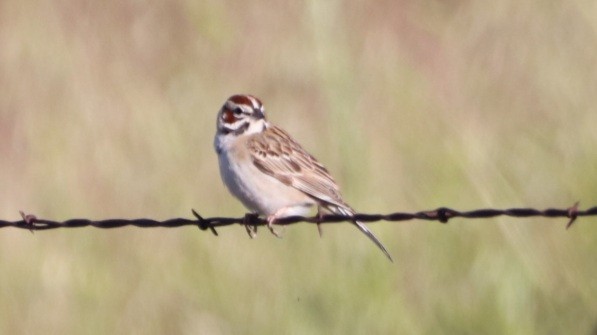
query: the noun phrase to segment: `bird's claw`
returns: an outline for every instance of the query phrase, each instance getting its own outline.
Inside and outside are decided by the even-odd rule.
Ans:
[[[248,234],[251,239],[255,238],[257,234],[257,227],[256,225],[252,223],[252,218],[256,215],[252,213],[246,213],[243,219],[243,224]]]
[[[271,233],[278,238],[282,238],[281,234],[278,233],[274,228],[274,226],[273,226],[276,220],[276,217],[272,215],[273,216],[268,217],[267,220],[267,226]]]

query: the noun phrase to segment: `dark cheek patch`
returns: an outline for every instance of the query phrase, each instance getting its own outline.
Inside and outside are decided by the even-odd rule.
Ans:
[[[234,123],[237,119],[232,111],[228,110],[224,110],[222,116],[223,121],[228,124]]]

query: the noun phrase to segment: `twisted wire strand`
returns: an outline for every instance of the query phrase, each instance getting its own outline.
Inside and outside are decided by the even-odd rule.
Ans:
[[[364,214],[360,213],[353,216],[333,215],[327,215],[311,217],[296,216],[281,218],[275,222],[279,225],[288,225],[303,222],[319,224],[335,223],[355,220],[366,222],[386,221],[395,222],[413,220],[438,221],[445,224],[451,219],[455,218],[478,219],[505,216],[520,218],[536,217],[559,218],[568,218],[567,229],[575,222],[578,217],[597,215],[597,206],[584,210],[579,210],[577,203],[570,207],[563,209],[550,208],[542,210],[531,208],[490,209],[479,209],[468,211],[459,211],[449,208],[443,207],[433,210],[410,213],[399,212],[387,214]],[[172,228],[192,225],[204,230],[210,230],[214,235],[218,235],[216,228],[237,224],[256,227],[267,224],[266,220],[254,214],[247,214],[243,217],[236,218],[230,217],[218,217],[204,218],[194,210],[191,210],[196,219],[176,218],[160,221],[146,218],[93,220],[81,218],[71,219],[63,221],[57,221],[41,219],[33,215],[20,212],[22,220],[16,221],[8,221],[0,220],[0,228],[10,227],[35,231],[63,228],[95,227],[105,229],[118,228],[128,226],[133,226],[143,228],[153,228],[157,227]]]

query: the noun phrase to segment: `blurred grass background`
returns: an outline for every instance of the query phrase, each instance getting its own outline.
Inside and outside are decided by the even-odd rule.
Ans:
[[[189,217],[191,207],[206,216],[241,216],[245,209],[227,193],[220,180],[212,146],[216,113],[226,98],[235,93],[253,93],[263,100],[270,120],[286,129],[330,169],[343,189],[346,200],[361,212],[414,211],[446,206],[462,210],[487,207],[567,207],[580,199],[582,208],[597,205],[597,4],[589,1],[482,2],[478,1],[317,1],[277,2],[207,1],[0,1],[0,219],[18,220],[18,209],[49,219],[86,218]],[[353,333],[486,334],[590,334],[597,330],[597,232],[594,218],[581,219],[570,231],[564,231],[565,220],[503,218],[495,220],[455,220],[448,225],[420,222],[371,224],[396,260],[393,265],[351,225],[327,225],[322,239],[311,224],[289,227],[280,241],[264,231],[252,241],[241,227],[222,229],[218,238],[194,228],[97,230],[92,228],[36,232],[8,229],[0,230],[0,334],[349,334]]]

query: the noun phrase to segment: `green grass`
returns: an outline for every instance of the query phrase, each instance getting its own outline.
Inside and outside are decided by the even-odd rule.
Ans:
[[[221,184],[212,145],[216,113],[225,99],[235,93],[252,93],[263,99],[269,119],[289,131],[334,173],[348,202],[361,212],[415,211],[445,206],[463,210],[488,207],[567,207],[580,199],[582,208],[597,205],[597,46],[597,7],[580,1],[527,3],[435,2],[335,2],[273,3],[169,1],[163,4],[114,1],[90,2],[51,2],[5,1],[0,4],[0,219],[16,220],[20,209],[47,219],[142,217],[161,219],[191,215],[191,207],[205,216],[241,216],[245,211]],[[311,225],[289,226],[280,241],[263,230],[251,241],[241,226],[222,229],[218,238],[194,228],[162,229],[123,228],[107,231],[91,228],[38,232],[10,229],[0,231],[0,334],[364,334],[533,334],[589,334],[597,328],[597,232],[592,218],[582,218],[571,230],[564,230],[566,220],[500,218],[493,220],[453,220],[447,225],[419,221],[370,224],[396,260],[392,265],[366,238],[348,224],[324,226],[323,239]]]

